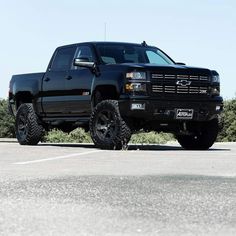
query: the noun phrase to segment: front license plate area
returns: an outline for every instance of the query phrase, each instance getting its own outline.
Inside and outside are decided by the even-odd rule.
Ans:
[[[131,104],[131,110],[145,110],[145,104],[143,103],[135,103]]]
[[[176,109],[176,119],[189,120],[193,119],[194,110],[192,109]]]

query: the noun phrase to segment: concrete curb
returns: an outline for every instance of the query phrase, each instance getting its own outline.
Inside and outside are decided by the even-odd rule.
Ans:
[[[0,138],[0,142],[4,142],[15,143],[17,142],[17,139],[13,138]]]

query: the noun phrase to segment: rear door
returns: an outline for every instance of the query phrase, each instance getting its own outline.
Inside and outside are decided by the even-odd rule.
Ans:
[[[52,62],[45,75],[43,79],[42,86],[42,102],[43,110],[47,115],[52,116],[65,115],[68,109],[67,98],[68,94],[66,92],[66,81],[68,81],[68,71],[71,69],[72,63],[76,49],[76,46],[68,46],[64,47],[58,48],[54,55]]]

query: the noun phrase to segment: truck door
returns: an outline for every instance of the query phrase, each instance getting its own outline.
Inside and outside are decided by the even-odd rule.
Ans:
[[[68,70],[71,68],[76,48],[75,46],[69,46],[67,47],[58,48],[54,55],[52,62],[45,75],[43,79],[42,86],[42,103],[43,111],[49,116],[53,116],[62,115],[66,114],[68,105],[67,103],[66,84],[68,77]]]
[[[67,105],[67,111],[72,115],[85,116],[89,116],[91,112],[91,89],[93,81],[95,78],[95,76],[90,69],[79,67],[72,66],[70,71],[69,69],[68,74],[68,78],[66,81],[66,93],[68,94]],[[91,48],[87,45],[80,45],[77,49],[75,54],[75,58],[88,58],[90,62],[95,61],[95,57]]]

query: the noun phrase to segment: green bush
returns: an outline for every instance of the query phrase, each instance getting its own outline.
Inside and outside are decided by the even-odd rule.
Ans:
[[[75,140],[79,143],[91,143],[92,141],[89,133],[85,132],[84,129],[80,128],[78,128],[76,129],[69,134],[70,137]]]
[[[54,129],[47,134],[44,138],[44,142],[55,143],[91,143],[92,141],[89,134],[85,132],[82,128],[78,128],[68,134],[56,129]]]
[[[7,100],[0,100],[0,138],[10,138],[15,137],[15,125],[14,118],[9,114],[8,109],[8,104]]]
[[[55,129],[51,131],[45,136],[44,141],[44,142],[55,143],[92,143],[91,137],[90,137],[89,133],[86,133],[83,129],[79,128],[75,129],[75,130],[68,134],[56,129]],[[139,144],[163,144],[167,142],[168,141],[173,140],[173,135],[170,134],[151,132],[147,133],[140,133],[132,135],[132,137],[130,143]]]
[[[236,99],[232,99],[224,102],[224,111],[221,116],[221,117],[223,124],[223,128],[218,137],[218,141],[229,142],[236,142]]]
[[[140,133],[132,135],[130,142],[130,143],[137,144],[164,144],[168,141],[174,140],[174,136],[172,134],[164,133],[151,132],[147,133]]]

